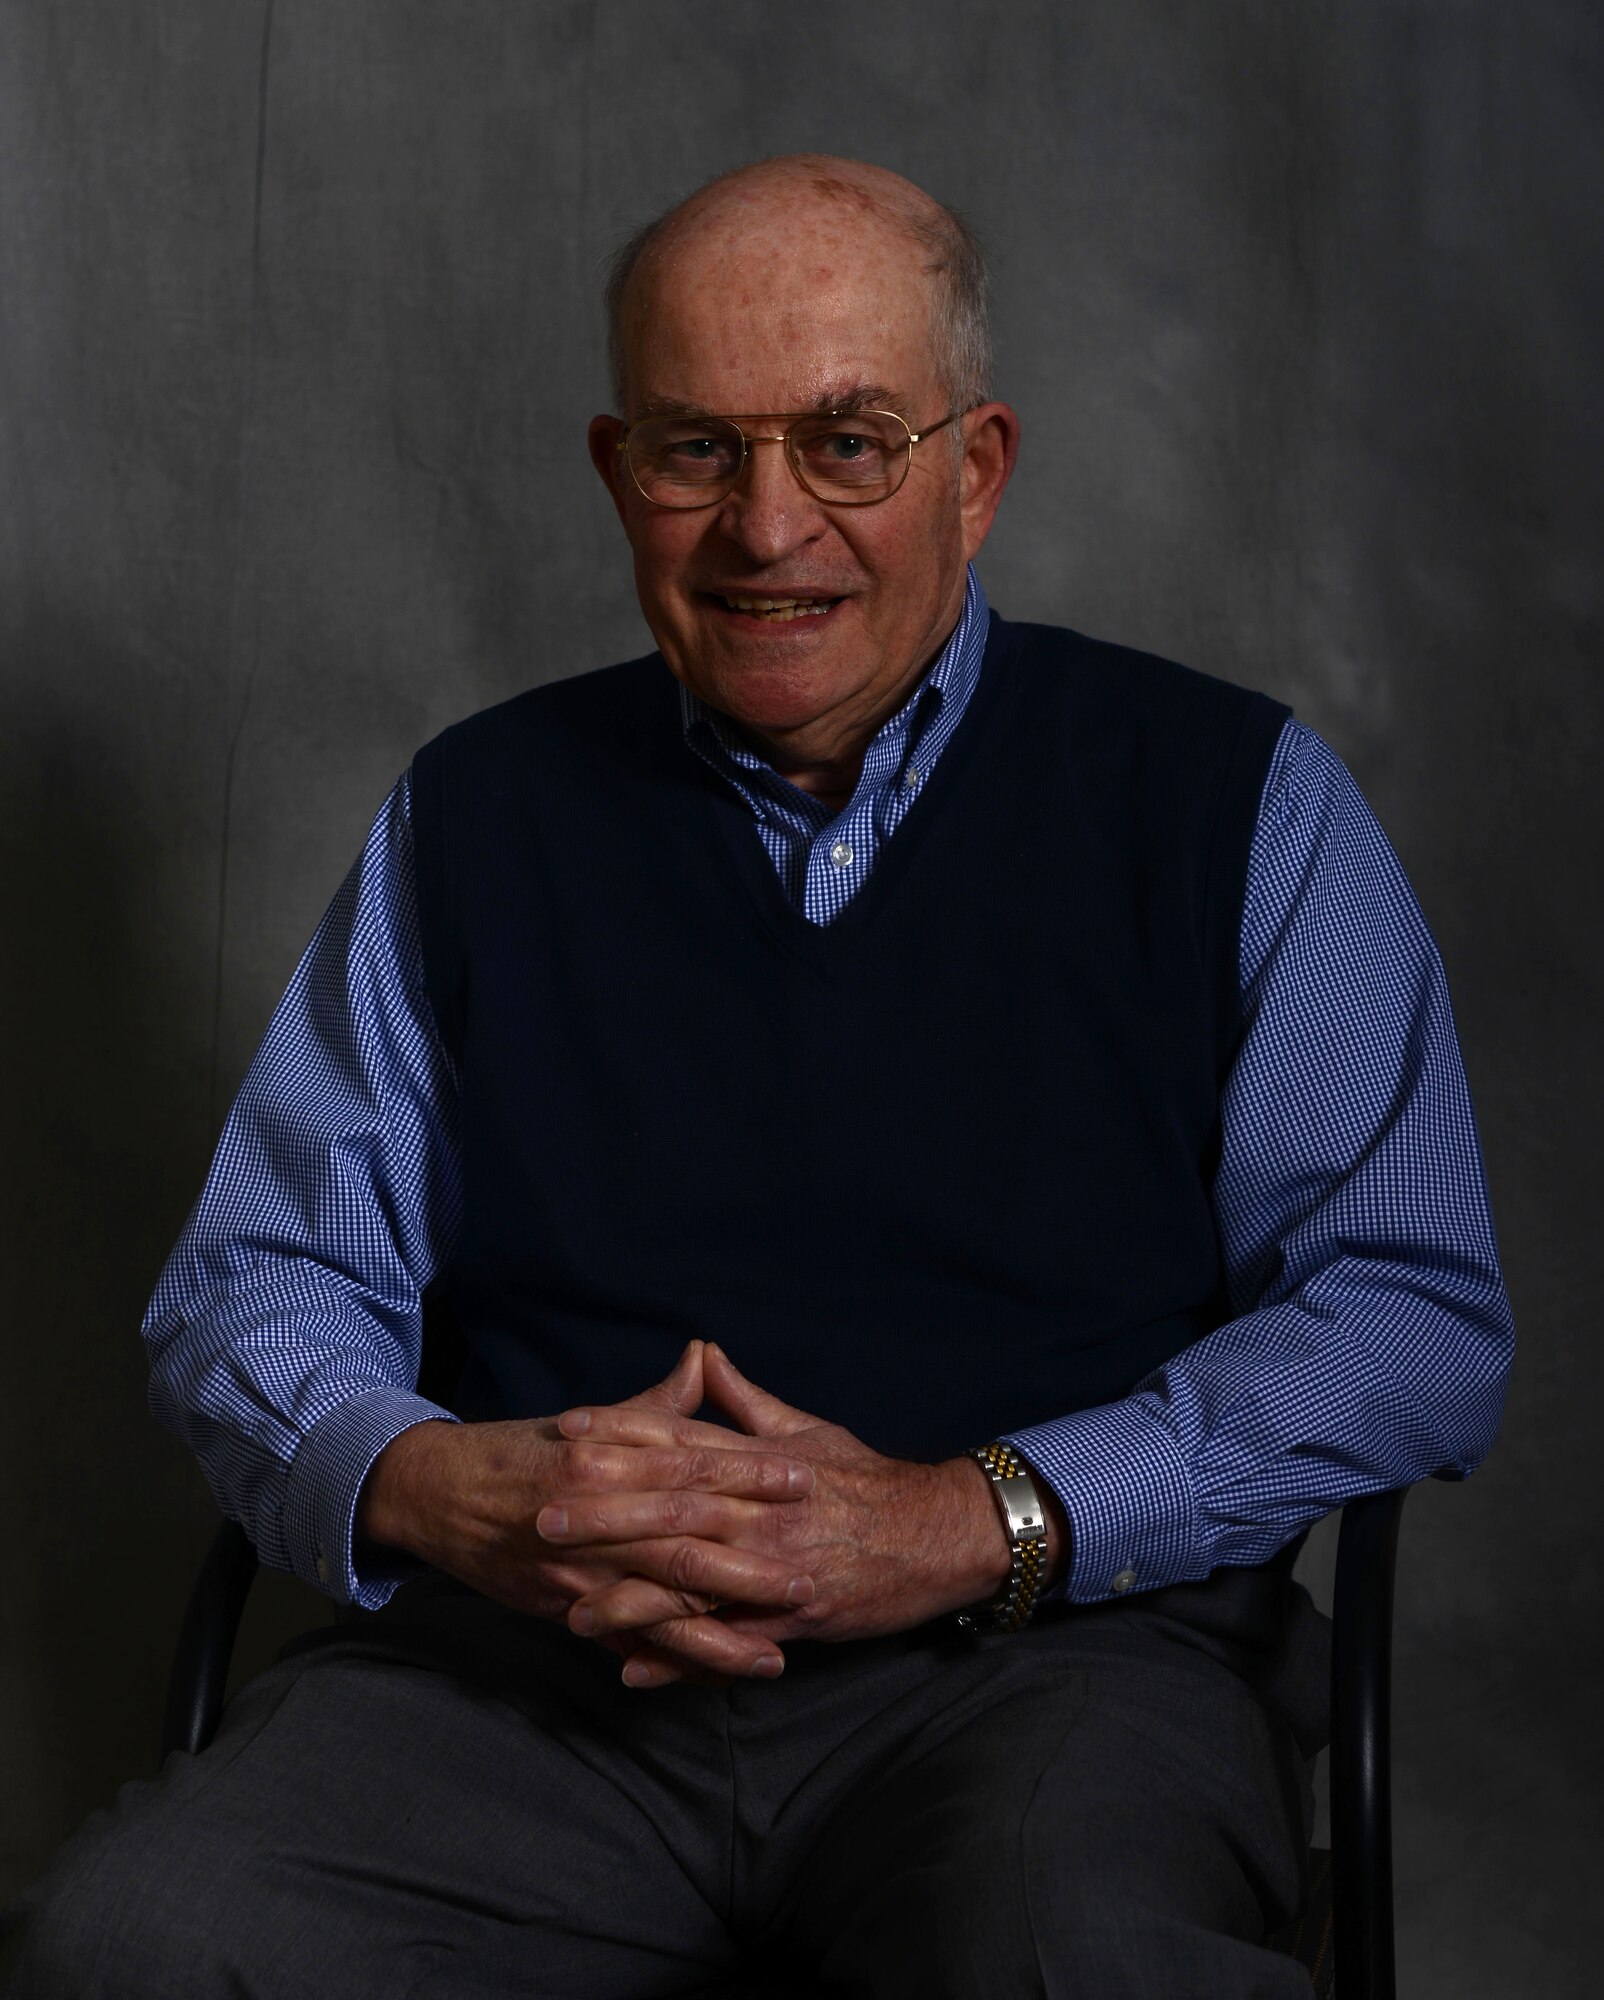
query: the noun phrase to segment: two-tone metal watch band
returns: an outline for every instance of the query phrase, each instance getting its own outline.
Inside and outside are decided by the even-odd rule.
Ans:
[[[1015,1633],[1028,1623],[1047,1572],[1048,1558],[1045,1514],[1028,1468],[1009,1445],[995,1442],[968,1451],[989,1475],[1012,1550],[1010,1573],[1001,1593],[992,1603],[958,1615],[960,1625],[973,1632],[988,1623],[1002,1630]]]

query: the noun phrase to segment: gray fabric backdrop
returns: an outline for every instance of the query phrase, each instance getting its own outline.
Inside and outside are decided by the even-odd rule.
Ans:
[[[524,686],[643,648],[620,538],[583,453],[583,420],[604,403],[596,270],[622,232],[709,173],[759,153],[814,146],[882,160],[966,209],[990,242],[1001,384],[1027,426],[1021,469],[982,568],[999,607],[1156,649],[1287,698],[1346,755],[1404,858],[1448,960],[1524,1344],[1502,1444],[1469,1486],[1423,1489],[1407,1511],[1401,1574],[1398,1867],[1405,1990],[1457,1999],[1594,1992],[1578,1929],[1586,1869],[1596,1878],[1596,1311],[1582,1275],[1596,1215],[1600,549],[1601,29],[1592,3],[1212,4],[873,5],[471,0],[0,0],[0,614],[6,1293],[0,1892],[124,1777],[148,1767],[173,1623],[212,1514],[197,1472],[145,1416],[137,1318],[268,1010],[384,791],[417,744],[450,719]],[[250,1659],[309,1606],[283,1584],[254,1605]]]

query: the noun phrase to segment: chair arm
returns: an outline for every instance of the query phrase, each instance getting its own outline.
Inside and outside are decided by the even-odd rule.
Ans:
[[[1342,2000],[1395,2000],[1390,1773],[1391,1654],[1396,1545],[1406,1488],[1353,1499],[1344,1506],[1338,1542],[1334,1595],[1331,1803],[1336,1953]]]
[[[161,1760],[178,1749],[195,1755],[209,1744],[223,1706],[232,1651],[246,1597],[258,1566],[257,1553],[239,1523],[225,1520],[216,1532],[202,1564],[186,1608],[169,1678],[161,1741]]]

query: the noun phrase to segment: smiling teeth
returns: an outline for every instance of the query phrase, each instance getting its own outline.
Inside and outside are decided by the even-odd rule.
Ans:
[[[821,615],[829,610],[835,599],[766,599],[726,596],[724,601],[733,609],[763,617],[773,622],[781,622],[804,616]]]

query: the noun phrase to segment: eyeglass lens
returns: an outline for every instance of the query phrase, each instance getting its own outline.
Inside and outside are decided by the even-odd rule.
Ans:
[[[787,430],[787,454],[804,484],[820,498],[865,502],[889,497],[905,479],[911,454],[910,432],[893,416],[875,411],[794,419]],[[741,427],[722,418],[672,418],[648,419],[632,428],[627,454],[632,472],[646,497],[664,506],[704,506],[731,489],[740,473],[743,455]]]

